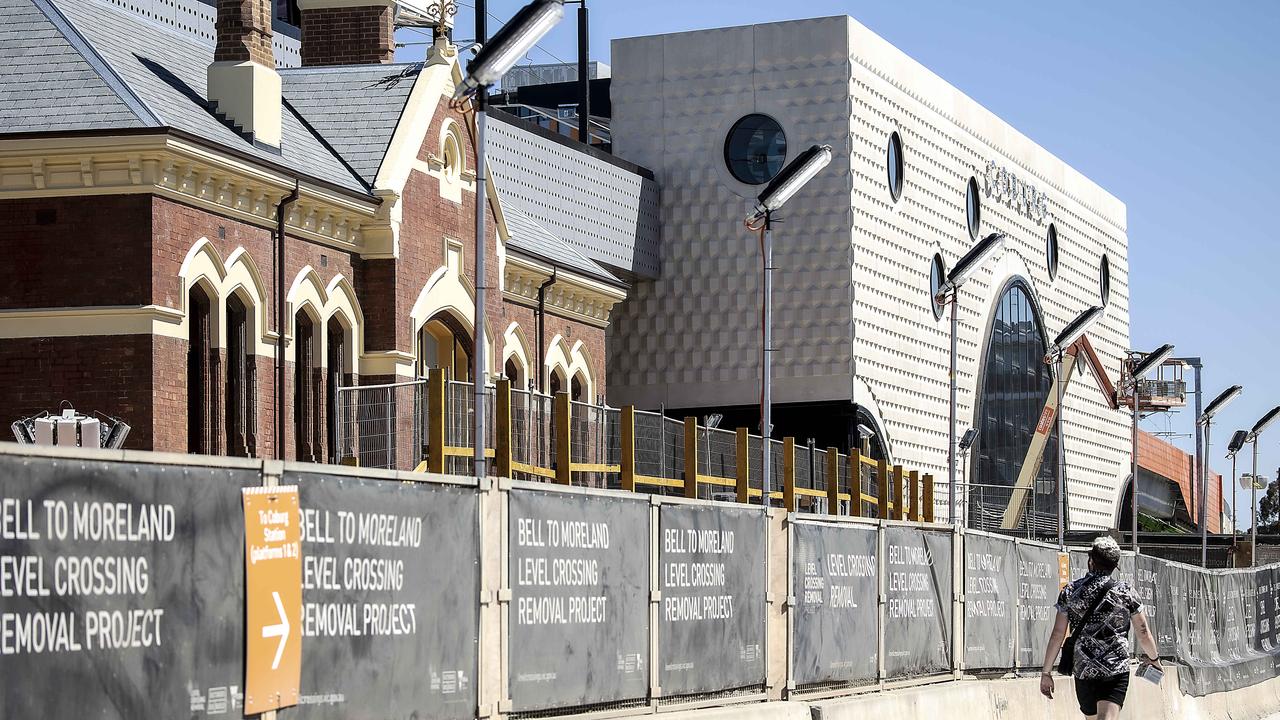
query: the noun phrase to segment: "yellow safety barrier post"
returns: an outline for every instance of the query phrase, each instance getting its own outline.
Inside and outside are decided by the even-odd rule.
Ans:
[[[506,378],[496,379],[495,388],[495,414],[494,418],[495,438],[495,452],[494,469],[497,476],[503,478],[512,478],[512,427],[511,404],[511,381]]]
[[[862,462],[860,450],[852,449],[848,457],[850,477],[850,516],[855,517],[862,517]]]
[[[621,458],[620,480],[622,489],[634,492],[636,479],[635,450],[635,406],[627,405],[620,410],[621,426]]]
[[[426,401],[428,416],[427,429],[428,433],[427,442],[428,449],[427,460],[427,472],[444,473],[445,467],[445,384],[442,368],[433,368],[428,371],[427,396]]]
[[[923,520],[927,523],[932,523],[935,521],[934,514],[934,479],[931,473],[923,476],[922,500],[923,510]]]
[[[880,459],[877,464],[878,512],[878,518],[884,520],[890,518],[890,491],[889,468],[886,460]]]
[[[785,437],[783,443],[783,502],[787,513],[794,512],[796,508],[795,497],[795,437]]]
[[[904,520],[903,503],[903,478],[904,468],[900,465],[894,465],[892,473],[892,482],[891,486],[892,500],[892,519],[897,520]]]
[[[571,409],[570,395],[566,392],[559,392],[554,399],[553,420],[555,427],[555,455],[556,459],[555,480],[557,484],[572,485],[571,446]]]
[[[827,464],[827,509],[829,515],[840,515],[839,481],[840,459],[838,449],[834,447],[828,447],[826,452]]]
[[[697,499],[698,495],[698,426],[696,417],[684,417],[684,497]]]
[[[749,429],[739,427],[736,431],[736,481],[737,503],[750,503],[749,494]]]
[[[912,521],[919,522],[921,518],[919,498],[920,484],[920,475],[918,470],[913,470],[909,472],[909,512],[908,519]]]

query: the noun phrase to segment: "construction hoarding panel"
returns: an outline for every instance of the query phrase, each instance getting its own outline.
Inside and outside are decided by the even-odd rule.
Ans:
[[[754,509],[701,505],[665,504],[659,507],[659,588],[662,592],[659,614],[659,676],[663,697],[715,692],[765,684],[765,621],[767,576],[766,519],[763,508]]]
[[[243,715],[244,643],[244,529],[241,489],[260,483],[256,471],[62,459],[27,458],[0,455],[0,576],[5,587],[0,602],[0,702],[5,717],[189,717],[207,714]]]
[[[286,474],[285,481],[299,486],[303,520],[303,635],[302,694],[298,708],[281,717],[355,718],[377,707],[380,717],[473,718],[477,707],[477,652],[480,596],[478,494],[474,487],[444,484],[391,482],[311,472]]]
[[[952,536],[948,532],[926,531],[904,527],[885,528],[885,596],[884,623],[885,671],[887,677],[915,676],[948,671],[951,667],[953,579]]]
[[[839,682],[854,683],[876,680],[878,667],[877,636],[878,540],[876,527],[799,521],[792,524],[791,573],[794,604],[792,611],[792,655],[793,673],[797,686]]]
[[[1056,619],[1055,604],[1059,593],[1058,556],[1056,549],[1027,543],[1019,543],[1017,548],[1018,568],[1018,634],[1017,667],[1041,667],[1047,649],[1048,637]]]
[[[970,669],[1012,668],[1014,662],[1014,629],[1018,579],[1017,554],[1014,540],[967,533],[964,537],[965,622],[964,626],[965,666]]]
[[[584,706],[646,698],[649,670],[649,504],[645,498],[514,489],[508,495],[509,608],[509,683],[513,712]]]

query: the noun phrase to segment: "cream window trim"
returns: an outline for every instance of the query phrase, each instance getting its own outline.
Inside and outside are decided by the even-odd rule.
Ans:
[[[627,298],[624,290],[585,278],[560,268],[556,273],[557,282],[547,290],[545,299],[549,310],[555,314],[593,326],[603,328],[608,326],[610,313],[614,305]],[[551,266],[516,255],[507,255],[504,270],[504,299],[517,304],[536,307],[539,286],[552,277],[553,270]]]
[[[0,338],[9,339],[53,337],[73,337],[139,335],[150,335],[186,339],[183,322],[185,316],[181,310],[154,305],[133,306],[86,306],[82,307],[0,310]]]

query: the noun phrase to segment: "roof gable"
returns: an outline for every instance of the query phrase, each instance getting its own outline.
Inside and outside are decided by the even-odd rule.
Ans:
[[[406,64],[367,65],[281,69],[284,96],[301,116],[369,185],[373,185],[421,68],[421,63]]]

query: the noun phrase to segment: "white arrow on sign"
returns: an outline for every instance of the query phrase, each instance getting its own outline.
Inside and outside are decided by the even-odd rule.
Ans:
[[[262,627],[262,638],[278,637],[280,638],[272,665],[272,670],[277,670],[280,664],[283,651],[287,643],[290,627],[279,593],[273,590],[272,594],[280,619],[282,623]]]

